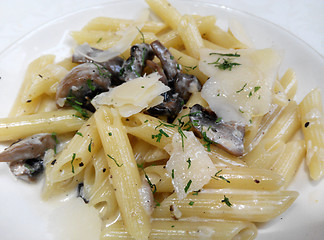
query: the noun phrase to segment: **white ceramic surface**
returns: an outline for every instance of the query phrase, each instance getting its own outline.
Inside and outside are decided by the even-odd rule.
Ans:
[[[0,57],[0,67],[2,88],[0,88],[0,117],[6,117],[17,93],[28,63],[40,55],[47,53],[53,53],[58,56],[58,60],[69,55],[73,43],[68,31],[79,29],[93,17],[102,16],[133,18],[142,8],[146,7],[145,2],[138,0],[132,1],[113,1],[107,4],[86,9],[55,20],[42,26],[26,36],[4,51]],[[212,0],[197,1],[191,0],[179,0],[173,3],[183,13],[195,13],[203,15],[216,15],[220,21],[234,18],[240,21],[255,44],[258,48],[267,47],[274,47],[281,50],[284,55],[280,75],[289,67],[293,68],[296,72],[300,86],[297,95],[299,101],[311,88],[318,87],[324,92],[324,83],[321,79],[324,75],[324,60],[317,52],[289,33],[277,26],[265,21],[242,12],[215,5]],[[40,200],[41,185],[29,185],[16,180],[10,173],[5,163],[0,165],[0,187],[1,191],[0,204],[0,238],[5,240],[14,239],[37,239],[48,240],[53,239],[53,226],[49,226],[49,218],[55,210],[52,205]],[[324,190],[324,181],[318,183],[310,182],[304,164],[300,169],[295,180],[288,189],[300,191],[300,196],[289,210],[277,218],[265,224],[260,225],[259,235],[257,239],[322,239],[324,234]]]

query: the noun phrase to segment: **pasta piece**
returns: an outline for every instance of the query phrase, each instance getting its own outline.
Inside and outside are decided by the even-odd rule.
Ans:
[[[243,190],[221,189],[219,190],[204,190],[196,194],[191,194],[182,200],[178,200],[175,194],[171,195],[162,202],[159,207],[155,208],[153,215],[155,217],[171,218],[174,217],[179,219],[189,217],[214,218],[219,218],[231,220],[239,220],[255,222],[266,222],[276,217],[285,211],[294,201],[297,197],[298,193],[294,191],[261,191]]]
[[[38,74],[39,69],[41,69],[48,65],[48,64],[52,64],[54,62],[55,56],[53,55],[45,55],[38,58],[29,64],[28,68],[26,72],[24,81],[21,86],[18,94],[9,114],[9,118],[10,117],[25,115],[35,113],[40,102],[40,98],[34,99],[33,101],[29,101],[29,99],[26,100],[27,95],[33,81],[33,78],[37,77],[39,73]]]
[[[54,100],[53,96],[43,95],[42,98],[40,105],[39,104],[36,114],[47,112],[56,111],[58,110],[55,99]]]
[[[231,34],[222,30],[221,28],[215,25],[212,25],[210,29],[205,35],[206,39],[224,48],[231,49],[238,49],[247,48],[247,46],[239,41]]]
[[[214,50],[224,50],[227,48],[224,48],[214,43],[212,43],[212,42],[205,39],[203,39],[203,41],[204,47]]]
[[[203,41],[199,31],[195,20],[189,15],[183,15],[178,25],[177,29],[182,40],[184,44],[186,50],[190,56],[196,58],[194,59],[199,59],[200,57],[199,49],[203,47]]]
[[[287,95],[288,99],[293,99],[295,96],[297,89],[297,81],[295,72],[292,69],[288,69],[285,73],[280,80],[280,83],[285,91],[286,95]]]
[[[95,112],[95,118],[110,170],[112,183],[115,190],[116,197],[124,223],[129,234],[136,239],[147,239],[151,230],[150,216],[144,207],[140,193],[142,187],[142,183],[129,140],[122,124],[120,115],[118,114],[117,110],[102,106]]]
[[[56,84],[62,80],[68,72],[65,68],[59,65],[53,64],[49,64],[44,68],[39,71],[39,75],[34,78],[29,91],[28,92],[25,101],[29,100],[27,99],[33,100],[43,94],[49,94],[47,95],[53,94],[50,90],[52,85]]]
[[[164,23],[171,27],[173,29],[177,29],[178,23],[179,23],[181,18],[181,14],[177,11],[177,9],[172,6],[167,0],[146,0],[146,2],[149,6],[151,10],[153,10],[156,15],[162,19]]]
[[[100,148],[101,144],[99,136],[93,115],[87,122],[85,122],[71,140],[66,146],[58,155],[55,163],[52,167],[50,178],[52,182],[59,182],[71,178],[81,172],[87,165],[92,159],[94,155]]]
[[[54,132],[58,134],[66,133],[76,131],[81,127],[84,122],[83,118],[77,117],[80,114],[75,110],[58,110],[55,111],[30,115],[16,117],[4,118],[0,119],[0,141],[4,141],[15,140],[23,138],[39,133],[50,133]]]
[[[205,16],[201,17],[198,17],[196,20],[197,26],[202,37],[204,37],[209,31],[211,26],[215,25],[216,21],[216,17],[214,16]]]
[[[172,136],[178,131],[173,125],[163,122],[157,118],[142,113],[138,113],[128,118],[124,119],[124,125],[125,123],[127,133],[128,133],[148,143],[161,149],[165,149],[163,148],[172,141]],[[160,128],[164,134],[165,133],[168,137],[163,134],[162,138],[158,138],[152,137],[161,134]]]
[[[306,149],[307,153],[306,158],[306,162],[308,166],[310,175],[313,180],[317,180],[321,178],[324,174],[324,121],[321,94],[318,88],[308,93],[299,105],[299,109],[301,117],[301,121],[302,129],[304,135],[307,148]]]
[[[296,132],[299,128],[299,116],[296,103],[292,100],[283,110],[271,127],[262,138],[262,139],[254,149],[244,156],[244,159],[249,166],[265,168],[269,169],[272,165],[278,156],[282,152],[284,147],[282,143],[286,143]]]
[[[99,31],[120,31],[118,30],[124,29],[131,25],[134,21],[133,20],[121,19],[106,17],[97,17],[88,22],[82,29],[82,31],[88,31],[92,30]],[[150,21],[146,21],[142,29],[142,31],[148,32],[157,33],[164,30],[166,28],[166,24],[162,22]]]
[[[215,145],[209,145],[202,139],[200,139],[200,141],[203,145],[208,147],[208,145],[210,149],[210,150],[208,153],[213,163],[219,166],[239,166],[243,167],[247,165],[246,164],[241,158],[234,156]]]
[[[49,149],[51,150],[46,151],[44,158],[45,174],[45,182],[44,186],[42,190],[42,197],[44,200],[48,200],[51,198],[59,197],[62,195],[65,197],[72,192],[71,191],[75,190],[80,182],[82,182],[83,176],[84,171],[83,171],[69,179],[59,182],[53,182],[50,176],[54,165],[56,161],[55,155],[53,149]]]
[[[287,187],[295,175],[295,174],[299,168],[300,165],[305,156],[306,151],[305,146],[305,141],[303,140],[294,140],[296,141],[291,141],[286,144],[283,152],[282,153],[275,162],[270,168],[273,171],[281,175],[285,180],[284,188],[285,187]]]
[[[281,113],[287,106],[288,105],[284,105],[284,107],[277,105],[273,105],[271,109],[262,119],[257,132],[253,138],[251,136],[247,135],[245,139],[245,152],[248,152],[252,150],[260,141],[263,137],[264,133],[268,132],[272,125],[274,124]],[[295,73],[290,69],[288,69],[284,75],[280,80],[279,83],[285,93],[287,97],[288,101],[294,98],[296,93],[297,87],[297,83]],[[255,127],[255,121],[253,118],[253,124]]]
[[[204,186],[204,189],[220,189],[224,188],[239,189],[264,190],[280,190],[278,189],[284,185],[284,179],[279,175],[269,170],[253,168],[241,167],[230,167],[216,166],[217,170],[219,170],[215,176],[211,176],[212,180]],[[156,192],[170,192],[174,191],[170,176],[168,175],[164,165],[159,165],[157,166],[149,166],[145,168],[145,172],[149,178],[152,183],[156,185]]]
[[[147,162],[153,162],[161,160],[168,159],[169,155],[165,150],[155,147],[150,144],[145,142],[145,141],[138,139],[137,138],[134,144],[132,144],[132,145],[135,158],[136,162],[139,164]]]
[[[171,30],[167,32],[159,36],[158,36],[161,43],[167,48],[172,48],[170,47],[177,49],[182,49],[183,47],[183,42],[177,30]]]
[[[223,240],[232,239],[251,240],[255,238],[257,234],[257,229],[253,223],[237,221],[229,221],[218,219],[197,219],[193,220],[189,219],[180,220],[154,219],[152,223],[152,231],[148,239],[158,239],[163,240],[167,239],[171,240],[204,239],[212,239]],[[122,221],[118,221],[104,230],[101,237],[102,240],[115,239],[133,239],[128,234]]]
[[[115,196],[113,187],[109,180],[109,168],[105,156],[103,149],[102,149],[95,154],[92,161],[88,165],[85,170],[83,184],[83,190],[84,196],[87,201],[89,206],[93,206],[97,209],[102,220],[106,221],[110,221],[115,219],[118,215],[118,208],[117,201]]]

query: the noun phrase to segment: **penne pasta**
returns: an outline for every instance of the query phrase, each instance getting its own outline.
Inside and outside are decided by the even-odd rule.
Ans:
[[[140,192],[142,185],[140,177],[129,140],[122,124],[121,118],[115,109],[110,109],[107,107],[102,107],[95,112],[95,119],[108,163],[112,180],[112,184],[114,188],[116,197],[124,223],[129,234],[136,239],[147,239],[150,233],[151,229],[150,217],[144,208],[141,197]]]
[[[211,176],[211,180],[204,187],[204,189],[220,189],[224,188],[239,189],[264,190],[278,190],[282,187],[284,183],[284,179],[280,175],[268,170],[264,169],[251,168],[243,167],[234,167],[215,166],[219,170],[216,176]],[[152,183],[156,185],[156,192],[170,192],[174,191],[171,179],[166,170],[164,165],[158,165],[156,166],[149,166],[145,168],[145,173]]]
[[[161,218],[182,218],[191,217],[212,218],[216,218],[257,222],[265,222],[270,220],[281,214],[283,212],[292,204],[299,194],[293,191],[261,191],[243,190],[221,189],[219,190],[207,190],[200,192],[197,194],[189,194],[185,199],[181,200],[178,199],[175,193],[171,195],[161,202],[161,205],[155,209],[153,216]]]
[[[189,15],[183,15],[178,25],[177,30],[184,44],[186,50],[190,56],[196,58],[194,59],[198,59],[200,58],[199,49],[203,47],[203,41],[201,36],[197,25],[195,20]]]
[[[220,240],[233,239],[240,239],[244,240],[253,239],[256,235],[256,228],[253,223],[237,221],[229,221],[218,219],[213,220],[209,219],[199,219],[193,220],[189,219],[179,220],[175,220],[161,219],[157,218],[152,221],[152,231],[148,239],[160,239],[162,240],[167,239],[174,240],[197,239],[207,237]],[[133,239],[128,234],[122,221],[117,221],[102,232],[101,240],[116,239]]]
[[[306,162],[308,166],[310,175],[313,180],[317,180],[321,178],[324,174],[324,166],[323,162],[324,150],[324,125],[321,95],[320,90],[316,89],[306,95],[306,96],[302,101],[299,106],[299,110],[301,117],[301,125],[303,133],[305,138],[307,155],[306,156]]]
[[[39,133],[50,133],[54,132],[58,134],[66,133],[76,131],[81,127],[84,122],[82,118],[78,117],[79,113],[75,110],[58,110],[56,111],[41,113],[17,117],[5,118],[0,119],[0,141],[4,141],[15,140],[23,138]]]

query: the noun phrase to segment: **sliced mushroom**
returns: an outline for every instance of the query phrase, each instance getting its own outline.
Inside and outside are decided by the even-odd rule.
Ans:
[[[244,125],[239,123],[231,122],[224,122],[213,112],[209,110],[204,108],[201,105],[197,104],[191,107],[190,114],[190,120],[194,128],[194,131],[199,137],[204,138],[207,142],[215,144],[231,154],[237,156],[243,156],[244,146],[243,142],[245,131]]]
[[[190,97],[192,93],[196,92],[201,91],[201,85],[198,79],[193,75],[186,74],[182,73],[178,73],[175,80],[174,87],[175,92],[178,93],[181,98],[186,102],[187,102]]]
[[[132,46],[130,51],[130,55],[131,55],[124,63],[121,69],[120,74],[120,79],[127,81],[134,79],[141,76],[146,63],[146,60],[153,60],[154,56],[154,54],[150,46],[151,45],[145,44],[147,43],[143,43],[141,44],[137,44]]]
[[[151,46],[152,48],[157,57],[160,59],[162,66],[162,67],[169,82],[173,82],[179,70],[178,67],[179,66],[177,62],[174,58],[170,52],[160,41],[157,40],[153,42],[152,41]]]
[[[157,105],[147,110],[147,111],[150,115],[157,116],[164,116],[168,117],[168,122],[172,122],[181,110],[184,103],[183,104],[183,99],[178,96],[178,94],[173,94],[170,91],[164,94],[165,101],[164,99],[163,103]]]
[[[168,85],[168,80],[162,68],[156,63],[150,60],[147,60],[146,63],[146,65],[154,71],[159,73],[160,77],[161,76],[159,80],[166,85]]]
[[[43,157],[46,150],[55,148],[56,142],[52,136],[52,134],[46,133],[40,133],[42,134],[37,134],[19,141],[13,144],[2,152],[0,155],[0,162],[8,162],[11,172],[17,177],[23,180],[28,181],[34,181],[37,177],[44,169],[43,164]]]
[[[83,63],[73,68],[65,77],[59,84],[57,88],[56,96],[57,106],[62,107],[68,105],[77,105],[83,108],[85,108],[91,111],[95,110],[91,103],[91,99],[98,94],[105,91],[108,91],[111,84],[111,73],[105,68],[101,65],[96,63]]]

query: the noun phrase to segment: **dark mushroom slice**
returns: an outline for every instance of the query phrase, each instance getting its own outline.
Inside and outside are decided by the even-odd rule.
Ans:
[[[111,73],[105,68],[101,65],[96,63],[83,63],[73,68],[62,80],[59,84],[57,88],[56,97],[56,102],[59,107],[69,106],[77,106],[93,111],[95,110],[91,103],[91,99],[98,94],[102,92],[108,91],[111,84]]]
[[[115,57],[108,60],[109,61],[98,63],[100,62],[94,62],[94,61],[79,53],[74,53],[72,56],[72,62],[75,63],[88,63],[86,62],[95,63],[101,65],[105,68],[111,73],[111,77],[112,85],[117,86],[123,83],[124,82],[120,80],[120,72],[124,63],[124,59],[118,56]],[[90,57],[96,57],[98,53],[103,52],[103,50],[98,49],[91,47],[85,54]]]
[[[141,76],[145,66],[146,66],[146,60],[153,60],[154,56],[154,54],[150,46],[151,45],[145,44],[147,43],[143,43],[141,44],[137,44],[132,46],[130,50],[130,55],[131,55],[124,63],[120,71],[120,79],[127,81],[134,79]]]
[[[201,85],[199,81],[196,77],[196,76],[183,73],[178,73],[176,76],[175,82],[174,85],[174,91],[179,94],[180,97],[186,102],[188,101],[192,93],[201,91]]]
[[[170,91],[164,94],[164,100],[162,103],[150,108],[147,110],[148,114],[155,116],[165,116],[168,118],[168,122],[173,122],[173,121],[181,110],[184,103],[183,99],[178,96],[178,94],[174,94]]]
[[[158,72],[160,76],[161,76],[159,80],[166,85],[168,85],[168,80],[165,74],[164,73],[163,69],[156,63],[150,60],[147,60],[146,63],[146,65],[154,71],[154,72]]]
[[[162,67],[167,78],[172,83],[177,74],[179,70],[179,66],[177,62],[174,58],[170,52],[160,41],[156,40],[151,43],[151,47],[158,58],[160,59]]]
[[[210,110],[203,108],[200,104],[196,104],[191,108],[189,117],[193,127],[194,131],[199,137],[204,138],[207,142],[215,144],[229,153],[236,156],[242,156],[244,151],[244,139],[245,129],[243,124],[232,122],[225,122],[218,118],[216,114]]]
[[[28,181],[36,181],[37,177],[44,170],[43,163],[43,157],[46,150],[54,148],[56,144],[56,140],[52,136],[52,134],[46,133],[40,133],[42,134],[37,134],[19,141],[13,144],[2,152],[0,154],[0,162],[8,162],[11,172],[17,177],[23,180]]]

